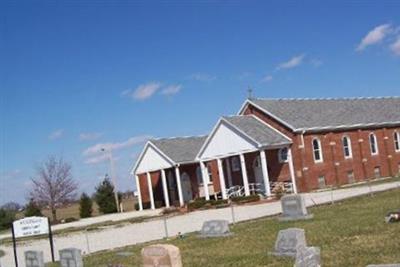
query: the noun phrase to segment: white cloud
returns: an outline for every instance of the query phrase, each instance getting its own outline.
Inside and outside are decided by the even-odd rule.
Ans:
[[[88,157],[97,156],[104,153],[102,150],[103,149],[107,151],[111,151],[110,150],[114,151],[126,148],[134,145],[143,143],[147,141],[147,140],[152,137],[148,135],[141,135],[143,136],[138,136],[132,137],[127,140],[122,142],[112,143],[99,143],[92,146],[84,150],[82,154]]]
[[[182,85],[171,85],[169,86],[168,86],[162,89],[161,94],[166,95],[172,95],[176,94],[182,89]]]
[[[58,139],[62,137],[64,133],[64,130],[63,129],[60,129],[56,130],[51,133],[50,134],[48,137],[49,140],[54,140]]]
[[[95,140],[101,137],[102,135],[102,133],[98,133],[92,132],[94,133],[80,133],[79,136],[79,140],[84,141],[88,141]]]
[[[392,44],[390,46],[391,51],[395,54],[395,55],[400,56],[400,36],[398,36],[396,41]]]
[[[269,82],[273,80],[273,76],[271,75],[266,75],[266,76],[262,78],[261,82]]]
[[[361,51],[365,49],[368,46],[376,44],[381,42],[392,30],[391,25],[389,24],[385,24],[377,26],[373,29],[362,39],[360,43],[356,49],[357,51]]]
[[[190,76],[189,78],[193,80],[204,82],[210,82],[216,80],[216,76],[210,75],[206,73],[195,73],[191,75]]]
[[[100,155],[87,158],[85,161],[86,164],[96,164],[104,162],[108,160],[109,160],[109,155],[104,153]]]
[[[293,57],[289,60],[285,62],[279,64],[277,68],[275,69],[279,70],[284,69],[288,69],[296,67],[302,64],[303,60],[305,56],[304,54],[300,54],[302,55],[295,56]]]
[[[123,97],[127,97],[127,96],[137,100],[145,100],[153,96],[161,87],[161,83],[159,82],[148,82],[150,83],[143,84],[138,86],[135,90],[129,89],[124,90],[119,94]]]
[[[317,68],[321,66],[322,64],[323,66],[323,61],[318,59],[312,59],[311,62],[312,65]]]

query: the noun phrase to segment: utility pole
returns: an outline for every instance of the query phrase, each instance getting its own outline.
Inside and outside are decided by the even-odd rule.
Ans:
[[[111,147],[108,151],[109,160],[110,162],[110,166],[112,181],[114,188],[114,194],[117,211],[120,212],[120,208],[118,196],[118,192],[116,180],[116,175],[114,161],[112,154],[112,150]],[[100,150],[104,152],[107,150],[104,148],[103,148]]]

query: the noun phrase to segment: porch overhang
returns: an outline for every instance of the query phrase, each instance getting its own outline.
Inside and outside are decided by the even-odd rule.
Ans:
[[[262,150],[279,148],[288,146],[292,143],[290,139],[274,129],[254,116],[252,114],[248,116],[242,116],[222,117],[215,126],[201,148],[196,158],[198,161],[205,161],[217,158],[222,158],[240,154],[248,153]]]

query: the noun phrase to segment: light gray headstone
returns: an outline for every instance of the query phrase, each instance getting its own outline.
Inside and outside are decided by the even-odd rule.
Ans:
[[[232,234],[230,231],[229,226],[229,222],[226,220],[209,220],[211,221],[206,221],[204,222],[200,233],[201,237],[221,237],[228,236]]]
[[[25,263],[26,267],[44,267],[44,261],[43,252],[41,251],[33,251],[29,250],[31,251],[26,251],[24,252],[25,258]]]
[[[307,210],[304,196],[301,194],[292,194],[290,195],[286,195],[281,198],[282,214],[282,216],[278,219],[283,221],[298,220],[310,219],[314,217],[313,216],[312,214],[308,214]]]
[[[66,248],[68,249],[59,250],[60,262],[61,267],[83,267],[83,262],[81,252],[81,250],[74,248]]]
[[[304,229],[294,228],[290,228],[283,230],[279,231],[276,242],[275,243],[275,250],[272,254],[276,256],[283,256],[296,257],[297,251],[300,246],[306,246],[306,241]]]
[[[158,244],[156,245],[151,245],[143,248],[141,252],[142,258],[143,267],[182,267],[181,257],[179,248],[175,246],[167,244]]]
[[[299,246],[297,250],[296,258],[295,263],[295,267],[320,267],[321,265],[320,248],[318,247],[313,247]]]

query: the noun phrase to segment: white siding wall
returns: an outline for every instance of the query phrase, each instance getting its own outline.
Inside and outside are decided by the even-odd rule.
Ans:
[[[256,145],[247,138],[222,122],[217,128],[214,133],[211,137],[211,139],[200,156],[200,159],[206,159],[224,156],[228,154],[235,154],[248,151],[252,151],[257,148]]]
[[[145,150],[141,159],[137,166],[136,173],[143,173],[151,171],[154,171],[162,169],[169,168],[173,166],[167,159],[152,147],[152,146],[148,145]]]

